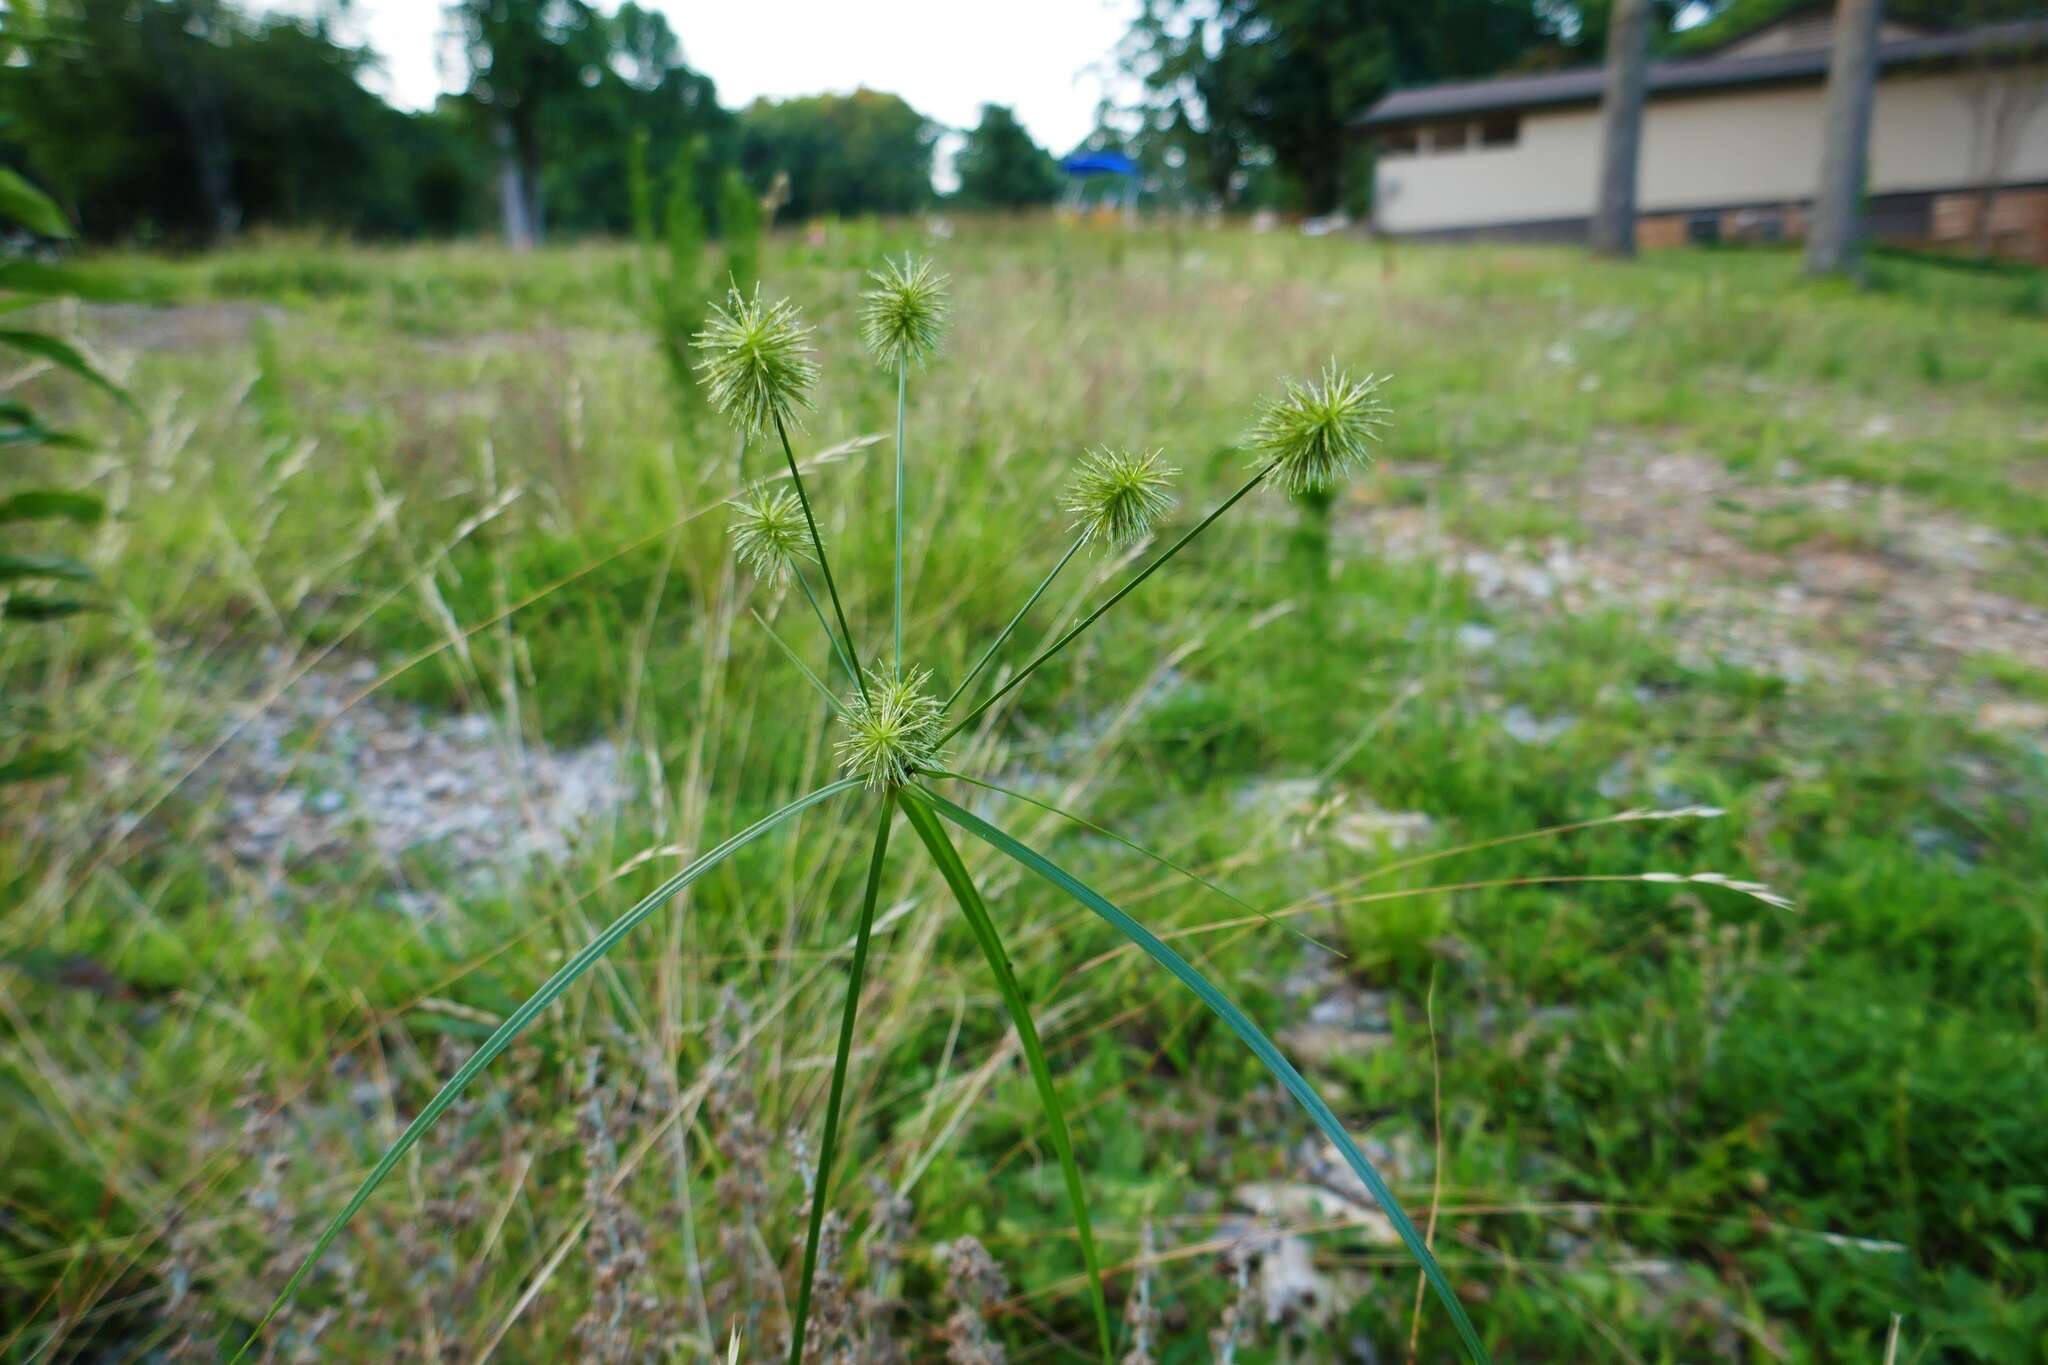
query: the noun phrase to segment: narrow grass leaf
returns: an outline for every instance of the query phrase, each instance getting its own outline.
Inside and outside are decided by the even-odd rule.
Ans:
[[[139,411],[125,390],[101,373],[75,348],[63,341],[40,332],[17,329],[0,329],[0,343],[58,366],[97,386],[134,411]]]
[[[1113,1358],[1113,1347],[1099,1258],[1082,1181],[1067,1121],[1035,1026],[994,924],[964,864],[930,808],[913,789],[901,789],[900,805],[946,880],[990,966],[1013,1023],[1046,1114],[1065,1182],[1089,1283],[1105,1365]]]
[[[1274,466],[1270,463],[1258,471],[1186,533],[1152,560],[1121,588],[1028,662],[1000,688],[956,722],[943,737],[948,740],[1028,678],[1168,562],[1220,517],[1267,478]]]
[[[0,582],[9,582],[25,578],[50,579],[82,583],[93,582],[94,574],[88,565],[67,556],[38,553],[0,553]]]
[[[65,489],[29,489],[0,500],[0,522],[62,518],[84,525],[94,524],[104,518],[106,510],[104,500],[95,494]]]
[[[701,855],[618,918],[558,970],[504,1021],[451,1077],[391,1145],[321,1235],[262,1318],[230,1360],[242,1359],[353,1217],[405,1155],[469,1084],[524,1028],[633,929],[679,893],[742,848],[812,806],[860,786],[857,780],[842,779],[800,797]]]
[[[10,219],[41,236],[63,239],[73,236],[71,226],[62,211],[49,196],[32,185],[12,169],[0,168],[0,218]]]
[[[1488,1362],[1487,1352],[1425,1240],[1373,1165],[1367,1160],[1331,1109],[1262,1031],[1230,999],[1148,929],[1090,887],[1027,846],[937,793],[925,791],[926,798],[949,820],[1015,860],[1102,917],[1176,977],[1228,1025],[1308,1113],[1321,1132],[1335,1144],[1354,1173],[1363,1182],[1420,1265],[1436,1295],[1449,1312],[1473,1360]],[[904,800],[905,811],[915,808],[912,800]]]

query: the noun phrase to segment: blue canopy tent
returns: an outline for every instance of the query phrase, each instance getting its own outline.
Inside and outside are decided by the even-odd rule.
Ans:
[[[1080,178],[1105,174],[1134,178],[1138,172],[1137,164],[1126,155],[1115,151],[1082,152],[1069,156],[1060,163],[1062,171],[1071,177]]]
[[[1134,210],[1140,168],[1131,158],[1119,151],[1107,150],[1075,153],[1060,161],[1060,168],[1069,178],[1068,203],[1075,208],[1081,208],[1084,197],[1083,187],[1088,181],[1104,177],[1115,177],[1121,180],[1121,206],[1127,215]]]

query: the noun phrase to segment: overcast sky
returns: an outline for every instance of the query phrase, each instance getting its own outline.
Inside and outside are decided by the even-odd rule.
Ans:
[[[1113,78],[1111,57],[1136,8],[1136,0],[1037,0],[1021,7],[1006,0],[640,0],[665,13],[681,42],[685,63],[715,80],[721,102],[734,108],[755,98],[849,91],[860,84],[901,95],[921,112],[952,127],[972,126],[984,101],[1012,105],[1037,142],[1062,155],[1093,128],[1096,108]],[[446,25],[440,0],[354,0],[345,36],[371,45],[383,60],[384,71],[369,82],[391,101],[409,108],[427,107],[441,90],[455,88],[463,74],[436,63]],[[305,13],[327,8],[323,0],[259,0],[261,7]],[[607,12],[616,0],[597,0]]]

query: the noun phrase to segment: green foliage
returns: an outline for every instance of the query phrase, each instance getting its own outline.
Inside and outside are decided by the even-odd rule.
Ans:
[[[925,206],[931,199],[932,152],[938,129],[897,95],[861,88],[848,95],[820,95],[777,101],[758,99],[739,113],[739,162],[750,183],[764,187],[786,176],[789,193],[787,212],[794,218],[910,213]]]
[[[956,198],[962,206],[985,209],[1019,210],[1051,203],[1059,196],[1065,180],[1052,156],[1035,143],[1007,106],[984,104],[977,125],[969,131],[955,164],[959,182]]]
[[[0,66],[0,100],[15,114],[1,134],[91,237],[207,241],[253,223],[289,226],[321,225],[379,235],[452,232],[475,225],[479,188],[471,168],[477,157],[457,123],[444,114],[406,115],[393,110],[357,83],[368,54],[335,42],[324,25],[275,15],[256,20],[217,0],[51,0],[0,36],[12,60]]]
[[[1811,7],[1811,0],[1716,0],[1705,7],[1706,17],[1677,34],[1672,47],[1684,53],[1708,52],[1780,19],[1791,16]],[[1898,22],[1938,29],[2041,16],[2039,0],[1885,0],[1883,16]]]
[[[694,198],[696,149],[693,143],[682,143],[671,166],[660,226],[655,222],[653,185],[646,164],[649,136],[644,129],[634,132],[627,169],[633,225],[640,246],[638,291],[649,326],[668,368],[670,384],[681,404],[688,405],[696,396],[689,340],[703,327],[707,305],[714,293],[706,278],[704,221]]]
[[[20,538],[23,523],[67,521],[76,526],[91,526],[105,518],[105,500],[85,490],[32,485],[0,494],[0,620],[27,624],[46,623],[72,617],[90,608],[87,600],[50,591],[50,584],[94,585],[97,578],[90,567],[70,554],[31,548]],[[54,776],[68,768],[69,748],[52,742],[48,719],[0,702],[0,785]],[[135,405],[124,390],[100,372],[75,346],[34,328],[16,327],[0,330],[0,344],[87,382],[131,408]],[[18,175],[0,173],[0,226],[12,223],[38,236],[62,239],[71,235],[68,221],[55,203]],[[0,312],[67,297],[79,276],[35,262],[10,261],[0,266]],[[14,462],[34,447],[76,448],[83,444],[77,437],[47,429],[27,404],[11,398],[0,404],[0,446]]]
[[[1269,159],[1287,177],[1306,211],[1323,214],[1338,206],[1352,141],[1349,121],[1392,86],[1493,74],[1555,38],[1570,9],[1529,0],[1449,0],[1429,6],[1383,5],[1351,0],[1228,0],[1217,6],[1185,0],[1147,0],[1125,43],[1125,60],[1147,86],[1155,116],[1194,166],[1193,175],[1220,204],[1241,204],[1261,163]]]
[[[763,224],[761,202],[737,168],[729,166],[722,171],[719,183],[718,218],[721,243],[724,252],[725,284],[729,290],[743,294],[751,293],[759,282]]]
[[[538,115],[538,150],[520,156],[537,158],[539,189],[547,232],[625,234],[638,232],[640,224],[629,186],[635,157],[651,168],[672,168],[658,202],[670,227],[677,223],[679,200],[702,234],[719,216],[723,173],[735,159],[734,116],[717,103],[715,83],[683,62],[678,41],[661,12],[627,3],[609,18],[593,11],[570,27],[545,29],[541,37],[522,40],[537,45],[535,79],[543,84],[544,104]],[[549,52],[575,69],[572,84],[557,85],[552,61],[537,60]],[[517,111],[478,105],[483,119],[513,118]],[[479,73],[471,88],[489,79]]]

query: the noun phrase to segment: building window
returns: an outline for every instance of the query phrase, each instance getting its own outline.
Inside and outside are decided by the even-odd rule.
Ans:
[[[1463,123],[1437,125],[1427,131],[1426,146],[1431,153],[1441,153],[1462,151],[1467,147],[1469,139],[1469,127]]]
[[[1381,135],[1379,142],[1379,152],[1382,157],[1391,158],[1416,155],[1419,149],[1418,135],[1413,128],[1390,131]]]
[[[1488,118],[1479,124],[1479,142],[1482,147],[1509,147],[1519,143],[1520,119],[1514,115],[1502,115]]]

